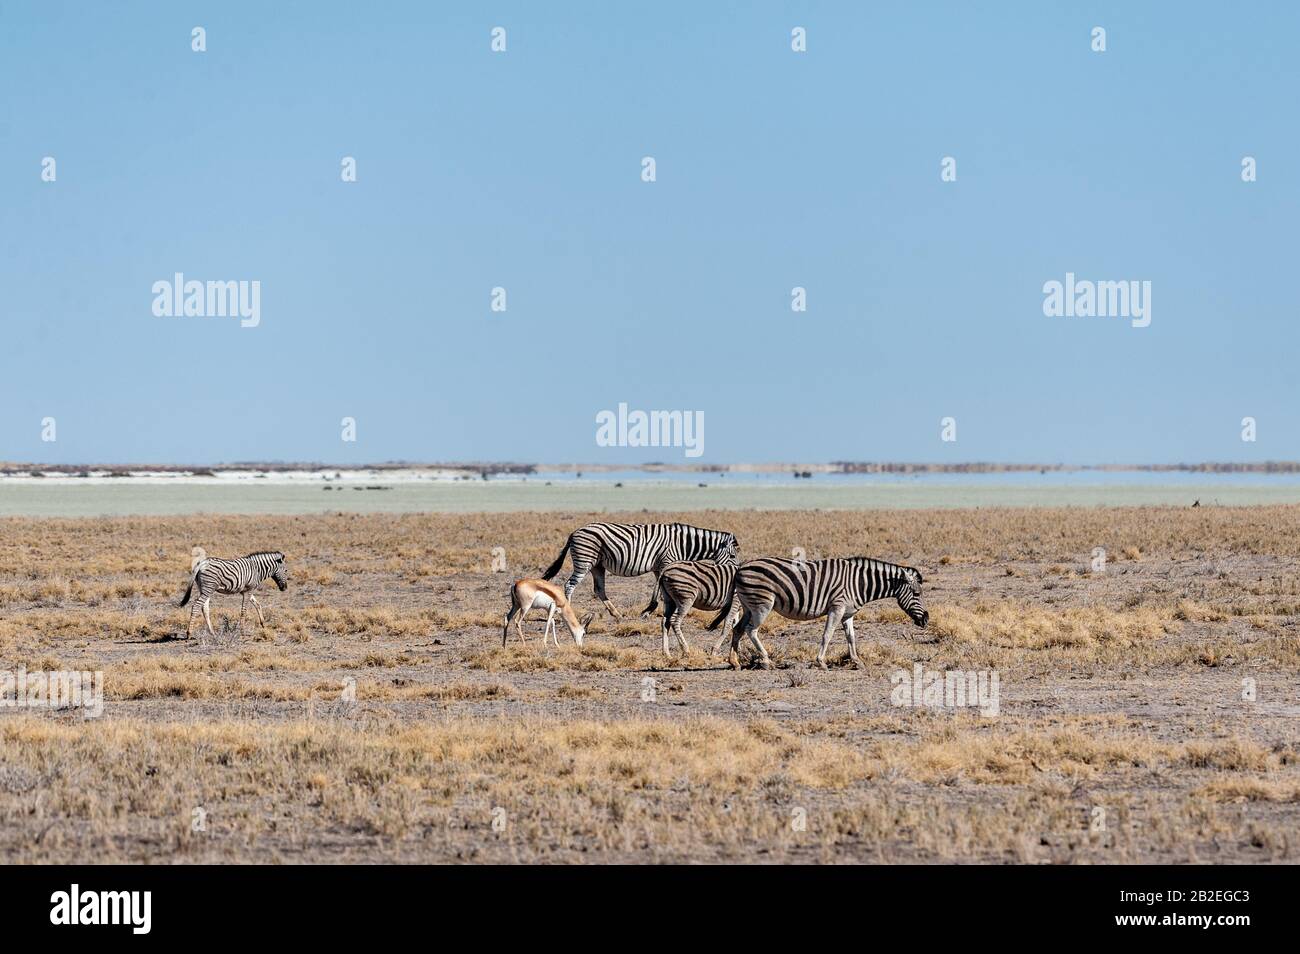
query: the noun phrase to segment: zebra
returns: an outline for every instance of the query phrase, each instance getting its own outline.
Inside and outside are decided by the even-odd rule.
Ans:
[[[645,525],[593,523],[572,532],[557,558],[541,577],[548,581],[561,571],[566,552],[572,556],[572,572],[564,588],[566,600],[589,571],[592,576],[595,594],[614,618],[618,619],[622,616],[605,594],[605,572],[620,576],[636,576],[651,572],[658,573],[671,563],[704,559],[733,565],[737,563],[738,546],[735,536],[729,532],[706,529],[678,523]],[[644,612],[643,617],[654,611],[658,601],[658,583]]]
[[[658,574],[657,589],[664,597],[664,611],[662,621],[663,654],[670,657],[669,640],[670,627],[684,653],[689,654],[690,650],[681,632],[681,621],[694,607],[706,610],[720,610],[732,600],[736,570],[735,563],[720,564],[709,561],[671,563]],[[726,638],[727,630],[725,626],[722,638]]]
[[[201,548],[195,548],[190,582],[178,606],[183,607],[188,603],[196,582],[200,592],[192,605],[186,638],[191,637],[194,618],[201,608],[209,635],[215,638],[209,610],[210,597],[215,594],[240,594],[242,598],[239,630],[241,634],[247,603],[251,601],[257,612],[262,626],[267,625],[260,606],[252,591],[270,577],[282,592],[288,585],[284,553],[277,551],[262,551],[251,553],[242,559],[228,560],[208,558]]]
[[[929,616],[921,601],[922,574],[915,568],[864,557],[854,557],[812,561],[765,558],[746,562],[736,572],[733,598],[707,629],[714,630],[731,611],[734,599],[738,597],[744,610],[741,620],[733,627],[729,659],[732,669],[739,669],[738,646],[747,634],[761,655],[763,668],[770,668],[771,661],[756,632],[771,611],[792,620],[804,621],[827,617],[816,665],[826,670],[826,653],[837,624],[843,627],[852,661],[860,668],[865,668],[858,654],[852,617],[867,603],[892,596],[917,627],[926,627]]]

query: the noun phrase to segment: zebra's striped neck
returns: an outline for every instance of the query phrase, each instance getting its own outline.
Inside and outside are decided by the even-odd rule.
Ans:
[[[263,580],[272,575],[283,558],[283,553],[276,551],[258,551],[247,555],[243,559],[260,574],[259,579]]]
[[[854,595],[864,604],[891,594],[900,582],[907,579],[906,568],[901,565],[866,557],[855,557],[850,561],[856,565],[853,582],[854,587],[857,591]]]

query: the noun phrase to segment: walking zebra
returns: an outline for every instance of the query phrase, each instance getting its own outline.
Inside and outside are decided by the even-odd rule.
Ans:
[[[747,634],[761,655],[764,668],[770,667],[770,659],[756,632],[771,611],[798,622],[826,617],[826,624],[816,664],[826,670],[826,655],[834,629],[842,624],[853,663],[863,666],[858,654],[852,618],[866,603],[891,596],[918,627],[926,626],[929,616],[921,601],[922,574],[914,568],[863,557],[853,557],[815,561],[800,561],[765,558],[743,563],[736,573],[735,592],[743,608],[743,616],[733,629],[729,659],[732,668],[739,668],[738,646]],[[732,608],[732,602],[707,628],[715,629]]]
[[[671,629],[684,653],[691,652],[681,632],[681,620],[694,608],[706,610],[719,610],[727,606],[732,600],[736,568],[733,563],[721,564],[708,561],[670,563],[658,576],[658,588],[664,599],[664,612],[662,622],[662,638],[664,655],[671,655],[669,648],[669,633]],[[725,626],[722,639],[728,634]]]
[[[594,523],[573,531],[559,555],[541,578],[547,581],[561,571],[566,552],[572,558],[572,572],[564,588],[565,598],[569,596],[589,571],[592,575],[594,591],[609,613],[617,619],[622,617],[605,593],[605,575],[636,576],[651,572],[658,573],[670,563],[705,559],[734,565],[737,561],[738,545],[735,536],[729,532],[705,529],[679,523],[641,525]],[[658,583],[643,614],[651,613],[657,605]]]
[[[201,548],[195,548],[196,561],[193,565],[190,583],[178,606],[183,607],[188,603],[196,582],[199,590],[198,596],[192,604],[186,639],[190,638],[195,616],[201,608],[209,635],[215,638],[209,610],[210,598],[215,594],[240,594],[242,598],[239,630],[241,634],[247,603],[251,601],[257,612],[262,626],[267,625],[261,608],[252,591],[268,578],[272,578],[281,591],[286,590],[288,584],[284,554],[277,551],[264,551],[252,553],[241,559],[227,560],[208,558]]]

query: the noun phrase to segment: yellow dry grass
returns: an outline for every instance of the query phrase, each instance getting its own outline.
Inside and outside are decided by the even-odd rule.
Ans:
[[[1063,647],[1134,646],[1159,637],[1175,629],[1172,615],[1146,608],[1118,611],[1098,606],[1045,609],[1015,601],[980,602],[971,607],[940,604],[931,608],[931,627],[936,634],[959,642],[1022,649],[1039,650]],[[899,622],[907,621],[900,611],[895,611]]]
[[[561,628],[561,647],[542,650],[536,615],[526,645],[499,644],[509,582],[547,565],[584,514],[124,518],[107,520],[0,520],[0,650],[8,667],[103,669],[108,708],[95,722],[64,713],[0,715],[0,857],[16,860],[250,860],[750,860],[757,856],[783,860],[1196,860],[1195,852],[1226,852],[1234,861],[1293,858],[1300,759],[1280,705],[1293,698],[1300,666],[1300,507],[601,515],[635,521],[676,519],[736,531],[745,558],[804,549],[810,558],[864,553],[921,566],[932,624],[920,632],[890,603],[875,604],[858,617],[865,673],[850,669],[837,634],[830,673],[808,672],[822,626],[771,618],[761,633],[781,673],[729,672],[708,652],[707,613],[696,613],[685,628],[694,653],[663,659],[657,620],[597,618],[580,649]],[[239,598],[214,599],[215,643],[180,642],[189,609],[177,609],[194,544],[220,556],[273,547],[289,553],[290,591],[264,593],[269,626],[234,637]],[[1000,718],[889,707],[889,674],[922,661],[927,668],[997,668],[1005,694]],[[618,605],[638,611],[650,589],[648,579],[610,581]],[[1104,835],[1089,830],[1090,811],[1103,805],[1115,822]],[[510,573],[489,572],[495,547],[505,548]],[[206,836],[189,827],[196,807],[210,813]],[[1242,701],[1243,678],[1258,682],[1259,703]],[[1104,573],[1089,565],[1096,546],[1111,555]],[[496,808],[509,816],[504,832],[491,828]],[[574,600],[596,609],[586,582]],[[790,825],[796,811],[806,812],[806,831]],[[642,701],[647,678],[659,701]]]
[[[119,846],[142,833],[178,857],[204,858],[211,851],[284,851],[311,830],[353,831],[376,836],[383,855],[428,850],[431,833],[445,849],[499,857],[501,851],[646,851],[670,857],[728,857],[761,840],[769,851],[830,857],[849,848],[886,857],[903,846],[924,856],[1037,857],[1044,831],[1076,850],[1105,849],[1119,858],[1144,850],[1123,820],[1144,807],[1129,795],[1071,804],[1072,786],[1124,781],[1180,768],[1201,781],[1145,838],[1172,842],[1193,832],[1245,836],[1232,818],[1216,815],[1214,804],[1245,799],[1281,803],[1296,801],[1295,760],[1234,737],[1200,744],[1148,741],[1123,721],[1087,720],[1041,732],[923,720],[904,734],[854,741],[853,731],[869,727],[849,720],[783,725],[768,719],[577,719],[561,724],[535,719],[454,718],[423,724],[331,718],[262,724],[241,719],[166,724],[124,719],[86,723],[21,717],[0,721],[0,806],[42,819],[43,857],[57,859],[62,846],[98,844],[108,857],[124,856]],[[1120,820],[1119,830],[1101,842],[1087,833],[1091,804],[1107,804]],[[990,796],[960,809],[945,798],[969,785]],[[189,822],[201,810],[212,830],[196,833]],[[499,812],[506,845],[491,825]],[[888,717],[899,728],[908,729],[908,717]],[[10,846],[18,858],[31,848]],[[1284,838],[1273,849],[1290,851]]]

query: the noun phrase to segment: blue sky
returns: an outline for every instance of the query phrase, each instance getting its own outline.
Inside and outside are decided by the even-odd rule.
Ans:
[[[1296,224],[1300,217],[1300,69],[1292,52],[1300,21],[1295,5],[962,3],[675,3],[595,4],[7,3],[0,10],[0,244],[0,461],[210,463],[234,460],[497,460],[613,462],[684,459],[681,449],[597,447],[595,414],[613,408],[702,410],[706,423],[703,463],[781,460],[1053,461],[1085,463],[1298,458]],[[179,271],[194,279],[261,281],[261,323],[154,317],[152,284]],[[1152,282],[1152,323],[1045,317],[1042,285],[1065,277]],[[808,312],[790,311],[792,287],[807,288]],[[1241,158],[1257,158],[1258,182],[1241,182]],[[340,181],[342,157],[356,157],[358,182]],[[490,51],[490,29],[507,28],[507,52]],[[942,157],[957,159],[957,182],[939,181]],[[492,287],[507,288],[507,312],[489,310]],[[807,28],[808,52],[790,50],[792,27]],[[357,442],[340,441],[342,417],[357,419]],[[1257,419],[1258,441],[1240,440],[1242,417]],[[656,158],[657,182],[641,181],[641,157]],[[207,52],[191,51],[192,27],[207,29]],[[1107,52],[1090,49],[1092,27],[1107,29]],[[57,181],[40,181],[44,156],[56,158]],[[940,441],[945,416],[957,419],[957,441]],[[42,442],[42,418],[56,418],[57,441]]]

